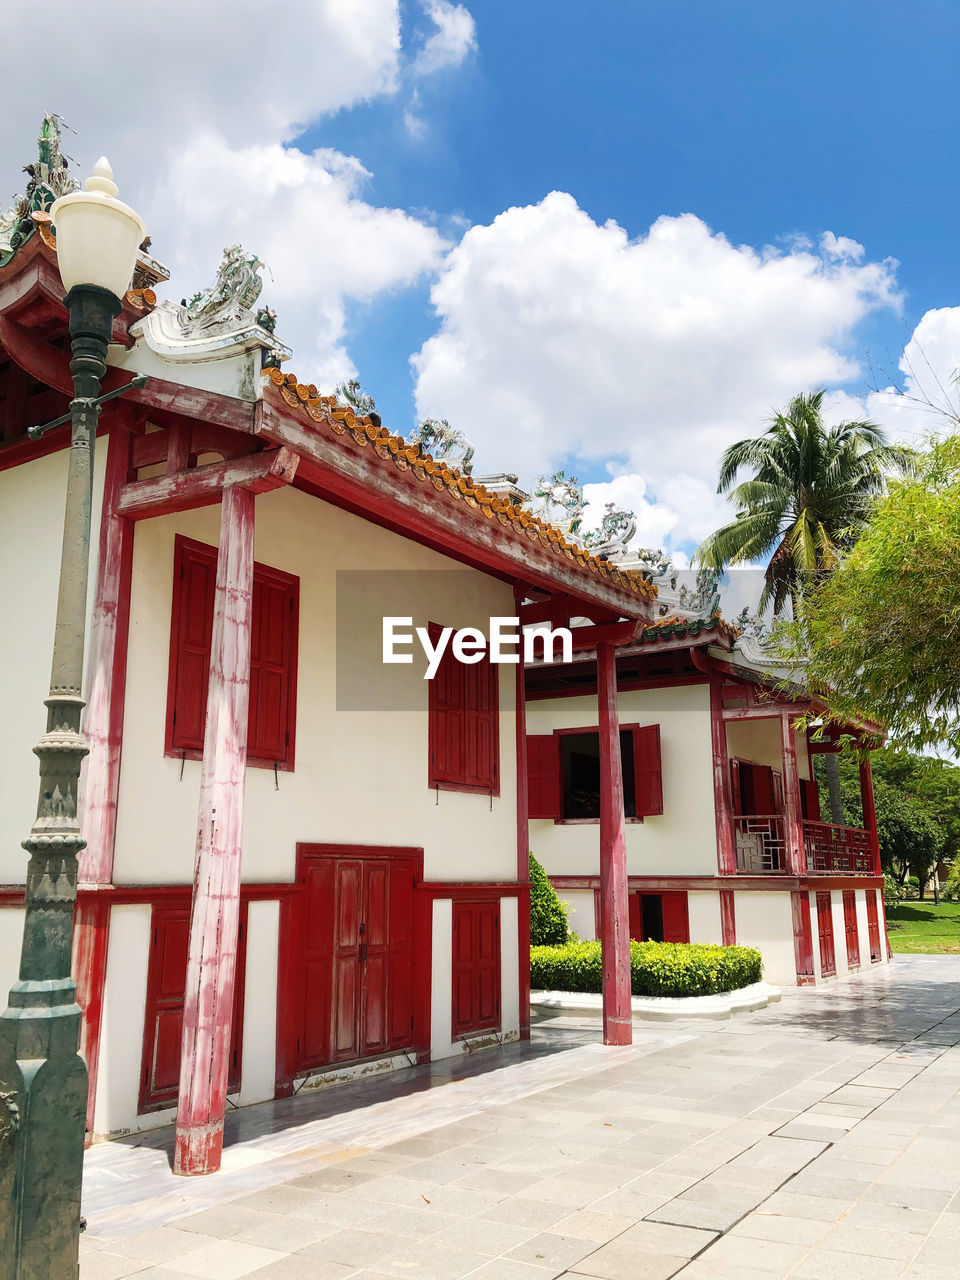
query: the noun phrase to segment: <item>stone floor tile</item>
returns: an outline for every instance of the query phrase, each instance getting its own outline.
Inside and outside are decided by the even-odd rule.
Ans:
[[[619,1235],[637,1220],[633,1217],[601,1212],[591,1208],[576,1211],[556,1222],[551,1229],[557,1234],[592,1241],[596,1244],[605,1243]]]
[[[437,1212],[448,1213],[467,1217],[480,1215],[503,1201],[506,1197],[497,1193],[468,1190],[457,1184],[447,1184],[425,1194],[424,1201]],[[524,1194],[526,1198],[530,1194],[528,1189]]]
[[[888,1230],[876,1227],[860,1227],[841,1222],[823,1238],[823,1247],[830,1250],[847,1252],[860,1255],[906,1261],[911,1259],[923,1242],[924,1237],[899,1230]]]
[[[596,1277],[600,1280],[668,1280],[686,1267],[688,1259],[680,1256],[641,1251],[614,1241],[582,1260],[568,1274],[572,1276],[585,1276]]]
[[[481,1218],[457,1219],[454,1225],[447,1227],[432,1237],[437,1243],[449,1247],[493,1257],[506,1253],[538,1233],[535,1227],[496,1222]]]
[[[486,1263],[470,1275],[470,1280],[552,1280],[563,1273],[557,1269],[531,1265],[502,1257]]]
[[[931,1264],[914,1263],[900,1273],[902,1280],[956,1280],[957,1271],[956,1265],[944,1266],[939,1266]]]
[[[843,1219],[844,1223],[852,1226],[900,1231],[921,1235],[925,1235],[934,1229],[939,1215],[933,1211],[917,1208],[912,1205],[898,1206],[859,1202],[850,1209]]]
[[[851,1207],[852,1201],[794,1193],[787,1190],[782,1190],[775,1193],[762,1204],[765,1212],[774,1213],[835,1223]]]
[[[376,1181],[375,1175],[355,1170],[348,1166],[328,1166],[311,1173],[290,1180],[287,1185],[327,1195],[334,1194],[368,1183]]]
[[[710,1261],[716,1267],[734,1267],[785,1274],[803,1258],[808,1250],[808,1245],[781,1241],[759,1240],[751,1237],[728,1234],[717,1240],[703,1255],[704,1262]]]
[[[212,1242],[212,1236],[202,1240],[195,1232],[182,1230],[172,1226],[159,1228],[117,1241],[108,1246],[112,1252],[153,1265],[169,1262],[190,1251],[197,1248],[199,1244]]]
[[[108,1251],[101,1250],[88,1253],[81,1257],[79,1270],[80,1280],[125,1280],[125,1278],[142,1272],[149,1265],[142,1260],[124,1256]]]
[[[176,1269],[199,1280],[237,1280],[285,1256],[279,1252],[237,1242],[232,1240],[216,1240],[205,1244],[176,1259]]]
[[[827,1224],[815,1219],[811,1219],[769,1214],[760,1211],[752,1213],[731,1228],[730,1234],[734,1236],[746,1236],[754,1239],[799,1244],[813,1245],[822,1238],[828,1228]]]
[[[617,1243],[646,1252],[667,1254],[692,1258],[717,1239],[717,1233],[709,1230],[643,1221],[630,1228],[617,1239]]]
[[[918,1265],[944,1267],[952,1265],[957,1273],[958,1245],[956,1239],[945,1237],[927,1239],[912,1260]]]
[[[490,1261],[486,1256],[440,1246],[431,1240],[420,1243],[415,1249],[394,1256],[378,1264],[381,1270],[397,1276],[412,1276],[419,1280],[456,1280]]]
[[[240,1205],[235,1202],[217,1206],[178,1219],[175,1225],[178,1230],[197,1234],[205,1237],[232,1238],[242,1232],[276,1219],[276,1214]]]
[[[366,1229],[384,1234],[400,1236],[410,1240],[425,1239],[436,1235],[443,1230],[463,1224],[465,1220],[454,1215],[439,1212],[430,1207],[423,1205],[416,1207],[402,1206],[391,1209],[365,1222]]]
[[[272,1262],[250,1274],[250,1280],[344,1280],[357,1274],[356,1267],[319,1259],[301,1254],[292,1254]]]
[[[341,1229],[338,1225],[327,1222],[317,1222],[304,1218],[282,1217],[275,1215],[257,1215],[262,1221],[239,1232],[231,1238],[239,1242],[276,1250],[294,1252],[313,1244]]]
[[[752,1205],[738,1208],[725,1208],[718,1204],[700,1203],[680,1198],[676,1198],[646,1215],[644,1221],[655,1223],[704,1229],[716,1232],[722,1232],[727,1230],[748,1212]]]
[[[350,1228],[340,1231],[298,1251],[301,1255],[313,1259],[323,1259],[355,1267],[380,1266],[384,1258],[409,1251],[411,1242],[408,1237],[367,1230]]]
[[[903,1274],[901,1261],[864,1256],[822,1248],[815,1248],[804,1258],[790,1274],[791,1280],[795,1277],[799,1280],[895,1280]]]
[[[494,1168],[478,1169],[457,1182],[459,1187],[474,1191],[498,1193],[500,1199],[515,1194],[525,1193],[525,1189],[543,1179],[534,1174],[511,1172]]]
[[[545,1230],[570,1213],[570,1206],[544,1201],[515,1197],[501,1202],[480,1215],[480,1219],[532,1227]]]
[[[596,1249],[596,1242],[580,1238],[564,1236],[552,1231],[537,1234],[510,1250],[506,1255],[510,1259],[538,1266],[554,1267],[563,1270],[575,1265],[582,1258]]]

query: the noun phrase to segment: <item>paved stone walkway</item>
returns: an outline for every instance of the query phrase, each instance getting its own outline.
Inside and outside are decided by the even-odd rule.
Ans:
[[[531,1045],[505,1051],[235,1113],[223,1174],[184,1181],[169,1175],[169,1131],[135,1143],[107,1143],[90,1151],[85,1195],[90,1227],[83,1244],[81,1280],[145,1279],[392,1280],[409,1275],[425,1280],[550,1280],[563,1274],[610,1280],[767,1280],[771,1278],[956,1280],[960,1264],[960,957],[917,956],[833,985],[787,993],[780,1004],[715,1025],[636,1026],[637,1045],[608,1051],[594,1043],[598,1024],[565,1016],[539,1023]]]

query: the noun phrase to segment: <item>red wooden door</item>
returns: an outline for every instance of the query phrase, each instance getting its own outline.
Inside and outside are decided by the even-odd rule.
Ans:
[[[661,894],[663,927],[663,938],[665,942],[680,943],[689,943],[689,928],[687,895],[685,891],[670,891]]]
[[[814,981],[811,917],[809,895],[804,891],[793,891],[791,895],[792,903],[796,966],[798,985]]]
[[[818,891],[816,895],[818,933],[820,948],[820,964],[822,976],[831,976],[836,974],[836,967],[831,899],[830,891]]]
[[[753,781],[753,813],[759,815],[772,815],[775,811],[775,805],[773,785],[773,772],[771,766],[757,765],[752,765]]]
[[[453,1000],[452,1023],[454,1036],[497,1027],[500,1023],[500,902],[454,902],[453,906]]]
[[[868,926],[868,932],[871,963],[882,960],[882,955],[876,891],[869,888],[866,892],[866,903]]]
[[[858,926],[856,904],[856,894],[854,890],[843,890],[843,901],[844,923],[848,966],[852,971],[860,968],[860,956]]]
[[[639,892],[628,893],[629,930],[631,941],[643,942],[642,902],[642,898]],[[596,936],[600,936],[599,929]]]
[[[301,953],[289,956],[292,974],[302,967],[303,981],[290,984],[300,991],[301,1014],[295,1025],[295,1044],[289,1047],[288,1059],[294,1074],[337,1062],[349,1061],[409,1047],[413,1040],[413,894],[416,872],[415,859],[359,854],[309,856],[304,858]]]
[[[190,906],[155,905],[152,914],[152,934],[148,968],[139,1106],[140,1112],[167,1105],[176,1100],[179,1087],[182,1027],[190,925]],[[239,929],[228,1085],[229,1093],[240,1088],[246,920],[246,909],[243,905]]]

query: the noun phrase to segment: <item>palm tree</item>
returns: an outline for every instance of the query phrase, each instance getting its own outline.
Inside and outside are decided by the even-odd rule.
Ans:
[[[696,559],[705,566],[721,573],[727,566],[768,559],[758,611],[762,614],[772,602],[775,617],[782,613],[788,598],[794,607],[805,586],[816,583],[836,567],[839,554],[854,541],[868,515],[872,498],[883,490],[887,472],[911,469],[913,455],[909,449],[888,445],[881,427],[869,421],[845,422],[827,429],[822,418],[823,391],[795,395],[784,412],[774,414],[764,435],[732,444],[722,456],[717,492],[731,497],[737,517],[710,535],[697,550]],[[826,756],[832,821],[843,824],[843,812],[835,756]],[[749,477],[737,483],[740,472],[749,472]]]

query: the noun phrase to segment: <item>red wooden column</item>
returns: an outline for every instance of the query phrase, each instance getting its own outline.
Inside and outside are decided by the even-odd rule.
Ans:
[[[780,716],[783,762],[783,774],[787,871],[794,875],[806,874],[806,865],[804,835],[801,816],[799,779],[793,721],[789,711],[783,710]]]
[[[603,1042],[609,1045],[632,1044],[631,971],[624,805],[617,696],[616,651],[611,643],[599,643],[597,651],[600,773],[601,797],[600,820],[600,883],[603,1009]]]
[[[859,775],[864,829],[869,833],[875,874],[881,876],[882,872],[872,778],[871,762],[869,756],[865,756],[859,762]]]
[[[87,701],[82,728],[90,750],[81,772],[79,797],[82,831],[87,844],[79,858],[79,895],[76,907],[73,970],[77,986],[77,999],[83,1011],[79,1049],[88,1066],[89,1082],[86,1130],[93,1131],[109,924],[109,903],[97,900],[96,891],[112,884],[118,803],[133,551],[133,524],[116,513],[120,490],[129,478],[132,440],[123,410],[119,410],[109,433],[101,518],[97,574],[86,682]]]
[[[247,743],[254,550],[254,493],[235,485],[223,490],[208,695],[198,817],[197,846],[184,1009],[174,1172],[185,1176],[215,1172],[220,1165],[227,1086],[239,916],[242,817]]]
[[[736,873],[736,850],[733,833],[730,768],[727,748],[726,725],[723,716],[722,678],[710,678],[710,703],[711,737],[713,760],[715,810],[717,835],[718,869],[721,875]]]
[[[526,884],[529,880],[529,820],[528,775],[525,700],[525,675],[523,661],[522,630],[520,636],[515,688],[515,702],[517,789],[517,880]],[[519,1029],[521,1041],[530,1039],[530,890],[526,889],[520,893],[518,900],[518,951],[519,973]],[[518,617],[523,593],[515,589],[515,605]]]

